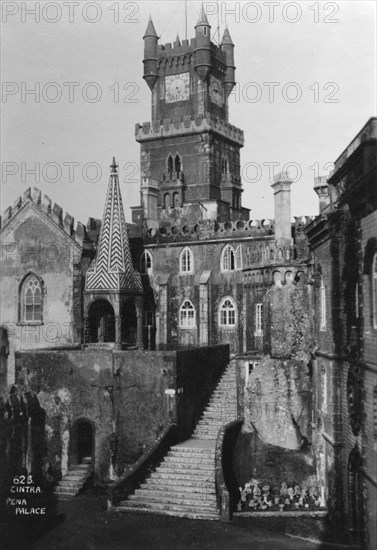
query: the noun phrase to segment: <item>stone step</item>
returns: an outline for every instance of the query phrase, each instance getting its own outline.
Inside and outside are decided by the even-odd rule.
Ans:
[[[218,417],[208,416],[206,415],[200,419],[197,424],[197,426],[219,426],[221,427],[226,423],[230,421],[234,418],[232,415],[225,415],[222,417]]]
[[[196,457],[211,458],[215,456],[215,449],[203,449],[199,448],[186,450],[182,450],[181,448],[176,448],[172,447],[169,452],[167,456],[177,456],[185,458],[185,457],[189,458],[190,457]]]
[[[237,410],[237,405],[236,400],[233,404],[233,402],[229,402],[229,400],[225,400],[227,401],[221,401],[212,403],[212,402],[208,404],[204,411],[209,411],[214,410],[212,411],[227,410]]]
[[[209,418],[205,417],[203,418],[197,423],[196,427],[219,427],[219,428],[231,421],[235,419],[234,416],[230,415],[229,416],[222,418],[224,419]]]
[[[216,496],[196,493],[192,495],[188,493],[181,493],[177,492],[166,493],[162,491],[139,489],[134,494],[129,497],[129,502],[161,503],[184,505],[192,506],[199,505],[203,507],[214,508],[216,505]]]
[[[65,481],[79,481],[88,478],[90,474],[88,473],[84,475],[80,474],[70,473],[70,472],[62,479]]]
[[[190,518],[195,519],[206,519],[219,520],[219,516],[216,510],[212,510],[206,507],[197,506],[193,507],[189,507],[175,504],[176,505],[171,505],[164,503],[145,503],[141,504],[136,501],[135,502],[129,501],[124,501],[115,509],[120,512],[124,511],[155,512],[173,516]]]
[[[179,479],[173,478],[161,479],[152,477],[154,478],[148,478],[143,486],[152,486],[160,488],[161,490],[170,489],[173,487],[179,487],[182,492],[187,490],[195,492],[200,492],[201,490],[210,492],[215,493],[214,482],[213,480],[197,480],[196,478],[186,479]]]
[[[166,456],[164,462],[171,463],[178,463],[182,465],[189,465],[193,464],[196,465],[199,463],[203,465],[210,465],[214,464],[214,457],[206,457],[204,456],[200,458],[198,457],[184,457],[171,455],[167,455],[169,456]]]
[[[207,434],[209,438],[210,439],[217,436],[221,427],[216,427],[212,428],[203,426],[199,426],[195,429],[194,434],[199,433],[203,435],[205,435]]]
[[[167,469],[166,472],[160,470],[156,470],[146,481],[147,482],[153,479],[154,480],[163,482],[168,480],[172,480],[178,483],[192,483],[194,478],[197,483],[213,483],[213,476],[211,471],[205,471],[195,472],[195,476],[191,473],[184,472],[186,473],[171,472]]]
[[[215,448],[210,448],[190,447],[178,445],[171,447],[169,453],[181,454],[183,455],[200,454],[201,456],[206,455],[213,455],[214,457],[215,452]]]
[[[60,488],[60,489],[55,491],[55,493],[58,497],[63,496],[70,496],[72,497],[77,495],[81,489],[81,487],[76,487],[76,488],[69,489],[71,488]]]
[[[158,469],[158,471],[164,470],[168,470],[181,473],[186,473],[187,471],[200,472],[214,472],[214,465],[210,465],[197,463],[193,464],[169,463],[163,462]]]
[[[85,481],[67,481],[63,480],[58,484],[57,488],[62,487],[66,488],[75,487],[80,487],[80,488],[84,485]]]

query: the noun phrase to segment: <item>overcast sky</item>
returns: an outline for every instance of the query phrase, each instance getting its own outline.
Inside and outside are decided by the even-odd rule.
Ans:
[[[150,91],[143,79],[143,35],[151,13],[161,43],[174,42],[177,31],[182,39],[185,33],[185,2],[171,1],[106,2],[2,2],[2,176],[1,187],[2,211],[30,186],[36,186],[78,220],[86,223],[88,217],[102,217],[111,160],[114,154],[120,165],[121,185],[127,220],[131,219],[128,207],[139,204],[139,146],[134,139],[134,124],[150,120]],[[375,43],[376,5],[374,1],[301,2],[221,2],[204,2],[215,42],[227,23],[234,43],[237,85],[230,99],[230,122],[245,131],[245,146],[240,153],[244,188],[243,205],[251,209],[251,219],[273,217],[271,178],[272,163],[276,163],[275,173],[288,166],[290,174],[296,181],[292,187],[292,215],[313,215],[318,213],[318,198],[312,190],[314,175],[328,173],[331,165],[370,117],[376,115],[376,47]],[[192,38],[201,3],[187,1],[188,38]],[[36,88],[37,94],[25,93]]]

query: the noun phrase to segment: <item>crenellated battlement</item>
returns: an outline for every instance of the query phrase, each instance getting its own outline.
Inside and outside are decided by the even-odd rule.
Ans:
[[[196,41],[194,37],[190,40],[175,41],[174,43],[169,43],[161,44],[157,45],[157,53],[159,58],[163,58],[172,56],[176,55],[189,54],[193,54],[196,47]]]
[[[20,196],[14,201],[13,205],[8,207],[0,220],[0,229],[2,230],[13,220],[17,213],[29,203],[31,203],[46,214],[55,223],[70,237],[79,245],[87,244],[91,243],[85,226],[81,222],[77,222],[75,230],[74,225],[74,218],[68,213],[64,213],[62,208],[57,203],[53,203],[48,195],[42,194],[41,190],[35,187],[30,187]]]
[[[186,116],[174,118],[169,118],[162,121],[145,122],[141,124],[136,124],[135,129],[135,135],[136,141],[140,142],[173,136],[188,135],[193,133],[213,131],[243,147],[244,141],[244,135],[243,131],[236,127],[207,113],[205,115],[191,116]]]
[[[307,251],[306,244],[301,247],[306,249],[297,254],[296,245],[286,244],[280,244],[275,242],[275,220],[271,219],[265,219],[261,220],[252,220],[248,221],[242,220],[235,221],[219,222],[208,220],[200,221],[194,225],[185,225],[181,226],[164,224],[156,228],[152,228],[146,231],[144,235],[147,244],[181,241],[185,241],[206,240],[211,239],[216,240],[236,238],[266,238],[273,243],[266,246],[270,250],[271,246],[276,248],[271,259],[274,260],[287,257],[286,247],[290,250],[294,246],[296,252],[289,252],[289,258],[306,255]],[[303,230],[315,217],[313,216],[304,216],[302,217],[295,217],[295,221],[292,224],[292,228],[297,233]],[[265,246],[258,243],[254,252],[250,251],[250,258],[254,258],[253,263],[257,263],[261,261],[262,257],[267,259],[267,252],[261,253]],[[268,257],[272,256],[269,252]]]

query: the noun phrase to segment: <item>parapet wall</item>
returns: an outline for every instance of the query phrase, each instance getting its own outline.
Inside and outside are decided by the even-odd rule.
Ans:
[[[140,142],[164,138],[171,136],[187,135],[193,133],[213,131],[232,141],[237,143],[241,146],[244,146],[244,134],[242,130],[218,118],[207,113],[204,115],[190,116],[190,115],[150,122],[145,122],[141,124],[136,124],[135,129],[135,135],[136,141]]]
[[[194,225],[175,226],[175,225],[162,225],[158,228],[152,228],[145,232],[144,237],[146,244],[175,241],[188,241],[231,238],[264,237],[273,237],[275,233],[275,221],[272,219],[264,219],[262,220],[252,220],[248,221],[244,220],[221,222],[209,221],[211,220],[200,221]],[[292,227],[296,233],[302,232],[304,228],[316,217],[313,216],[304,216],[300,217],[296,217]]]
[[[62,207],[56,203],[52,207],[52,201],[46,194],[42,194],[41,190],[35,187],[30,187],[20,196],[14,201],[13,206],[9,206],[5,211],[0,221],[0,229],[4,229],[7,224],[13,219],[16,214],[30,202],[50,218],[55,223],[65,231],[77,244],[81,245],[85,242],[90,242],[85,225],[78,221],[74,229],[74,218],[68,213],[64,213]]]

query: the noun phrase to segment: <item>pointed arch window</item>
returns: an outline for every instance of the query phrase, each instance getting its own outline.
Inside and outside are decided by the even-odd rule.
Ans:
[[[173,159],[171,155],[169,155],[167,161],[167,169],[169,177],[169,179],[172,179],[173,171]]]
[[[43,323],[43,294],[41,281],[34,274],[30,274],[24,281],[21,288],[21,321],[28,323]]]
[[[142,255],[141,257],[140,266],[140,270],[141,274],[151,274],[153,269],[153,258],[151,253],[147,250],[145,250]]]
[[[174,166],[177,177],[179,177],[181,170],[181,159],[179,155],[177,153],[176,157],[175,155]]]
[[[185,300],[182,305],[180,309],[179,316],[179,321],[180,327],[185,329],[190,328],[194,328],[196,321],[195,308],[190,300]]]
[[[222,251],[221,260],[221,271],[231,271],[238,270],[242,269],[242,248],[239,244],[235,250],[231,245],[226,245]]]
[[[190,248],[186,247],[182,251],[180,255],[180,272],[186,274],[190,274],[194,273],[194,259],[193,254]]]
[[[226,296],[221,303],[219,309],[219,325],[221,326],[230,328],[235,326],[237,322],[237,311],[236,306],[232,298]]]

